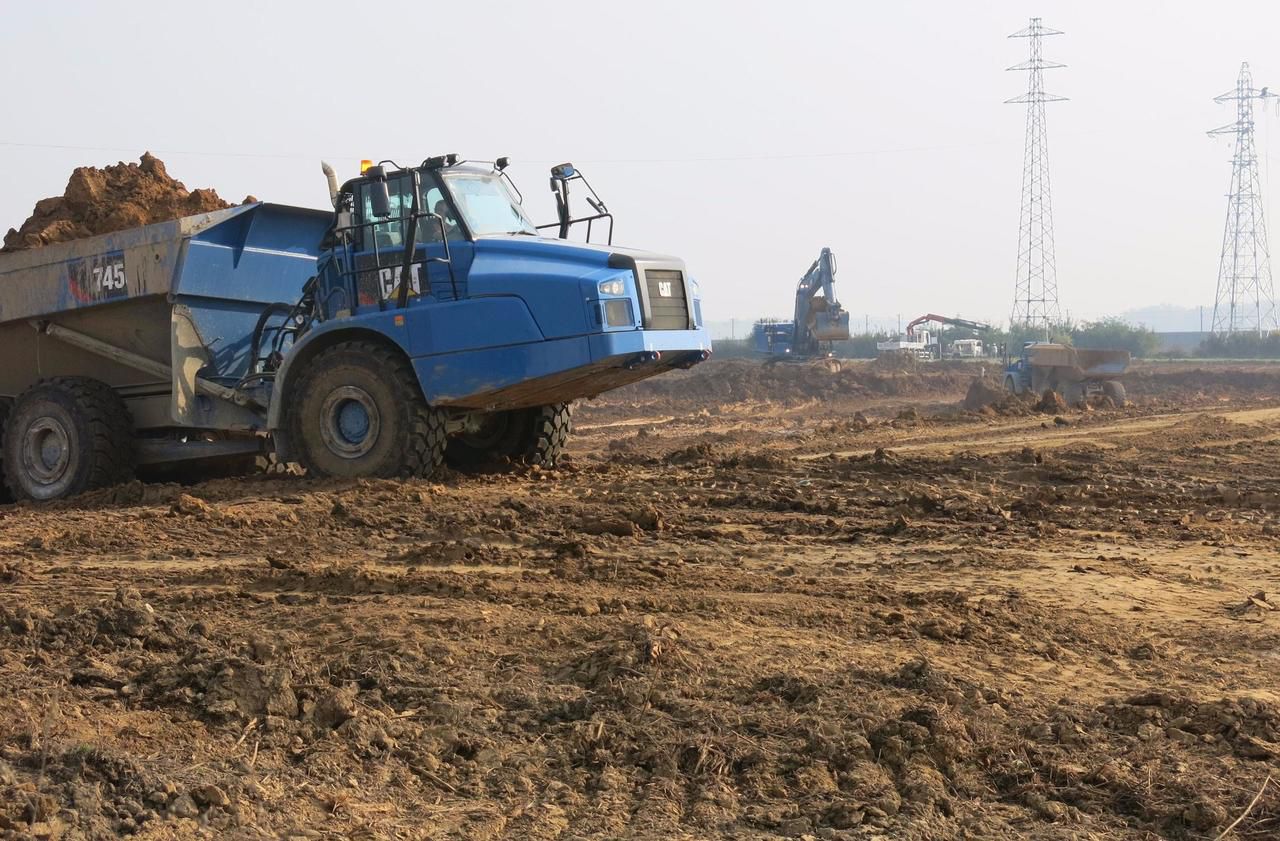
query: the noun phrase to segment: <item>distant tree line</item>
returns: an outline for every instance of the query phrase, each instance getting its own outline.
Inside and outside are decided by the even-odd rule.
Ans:
[[[1131,324],[1119,317],[1108,317],[1099,320],[1076,322],[1068,320],[1046,329],[993,329],[981,334],[959,329],[947,330],[944,334],[945,343],[964,338],[978,338],[990,345],[1007,346],[1011,355],[1016,355],[1024,342],[1047,341],[1088,348],[1128,350],[1134,358],[1151,358],[1159,356],[1160,340],[1156,332],[1143,326]],[[1280,331],[1260,336],[1253,334],[1236,334],[1228,337],[1210,336],[1202,341],[1194,355],[1205,358],[1280,359]],[[877,343],[890,340],[894,334],[883,332],[854,334],[849,340],[832,343],[835,356],[852,359],[869,359],[878,356]],[[715,341],[715,353],[718,358],[742,358],[755,356],[752,336],[741,339]]]
[[[1280,359],[1280,331],[1262,335],[1238,333],[1227,336],[1210,335],[1200,344],[1197,355],[1208,358],[1262,359]]]

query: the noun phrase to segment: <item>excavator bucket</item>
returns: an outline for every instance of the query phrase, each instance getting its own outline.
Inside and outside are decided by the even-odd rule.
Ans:
[[[838,341],[850,339],[851,334],[849,312],[841,310],[827,310],[817,312],[812,331],[815,338],[820,341]]]

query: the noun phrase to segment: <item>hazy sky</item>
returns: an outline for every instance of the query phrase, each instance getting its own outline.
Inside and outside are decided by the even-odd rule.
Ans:
[[[1211,98],[1233,87],[1241,60],[1250,60],[1257,83],[1280,87],[1280,3],[1128,2],[665,2],[328,2],[2,3],[0,76],[6,80],[4,119],[0,126],[0,225],[18,225],[39,197],[60,194],[74,165],[112,163],[153,149],[188,187],[211,186],[232,201],[251,193],[263,199],[322,207],[328,199],[318,160],[328,158],[347,176],[363,157],[413,161],[448,151],[479,159],[507,154],[536,221],[552,220],[546,167],[568,159],[580,165],[618,217],[615,242],[680,255],[702,284],[709,319],[788,313],[795,281],[824,245],[839,257],[838,296],[855,317],[931,311],[1006,321],[1013,293],[1025,115],[1022,106],[1001,104],[1024,89],[1026,75],[1003,70],[1025,59],[1026,41],[1006,39],[1034,14],[1067,34],[1046,40],[1046,56],[1069,66],[1046,74],[1048,89],[1072,101],[1051,105],[1048,119],[1061,303],[1073,316],[1087,318],[1146,304],[1212,304],[1228,184],[1230,148],[1204,133],[1235,118]],[[1280,116],[1259,117],[1258,141],[1268,208],[1280,207]]]

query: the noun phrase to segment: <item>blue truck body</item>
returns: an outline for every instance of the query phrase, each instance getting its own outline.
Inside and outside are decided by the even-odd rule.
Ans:
[[[161,463],[256,448],[271,438],[284,458],[298,454],[294,405],[305,401],[300,382],[315,383],[316,367],[336,346],[375,347],[383,360],[412,371],[425,416],[453,436],[475,436],[496,417],[520,417],[570,403],[710,356],[711,342],[702,322],[699,288],[678,258],[541,236],[518,219],[515,232],[481,230],[504,178],[499,167],[452,164],[393,172],[392,181],[436,196],[435,212],[419,209],[419,194],[397,214],[370,215],[367,193],[378,178],[354,179],[334,194],[335,212],[258,203],[0,257],[0,350],[10,362],[0,373],[0,423],[35,425],[14,431],[2,455],[6,481],[16,494],[13,461],[65,457],[67,429],[50,439],[23,400],[52,380],[87,380],[109,386],[127,409],[140,463]],[[334,430],[379,430],[378,407],[360,397],[334,408]],[[453,177],[483,186],[469,216],[466,196],[447,191]],[[524,218],[515,203],[503,212]]]

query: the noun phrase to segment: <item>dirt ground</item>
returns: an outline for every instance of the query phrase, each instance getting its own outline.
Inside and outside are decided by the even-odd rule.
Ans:
[[[1232,838],[1280,838],[1280,751],[1280,568],[1280,366],[1149,365],[1129,377],[1130,407],[1046,414],[1024,405],[962,408],[977,365],[828,371],[717,361],[580,405],[571,457],[564,469],[400,482],[341,483],[266,477],[182,486],[137,484],[48,507],[0,507],[0,838],[708,839],[857,838],[1214,839],[1242,814]]]

